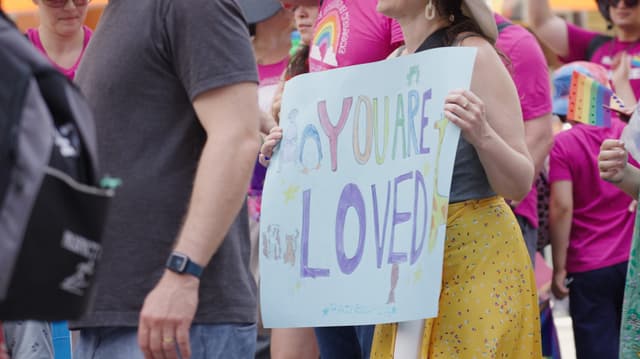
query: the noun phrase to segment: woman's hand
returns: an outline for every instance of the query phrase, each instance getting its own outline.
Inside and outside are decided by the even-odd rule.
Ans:
[[[630,82],[630,76],[632,65],[632,56],[624,52],[622,52],[615,56],[612,62],[611,69],[612,67],[611,82],[618,97],[624,102],[624,106],[628,108],[633,108],[637,104],[637,100]]]
[[[619,84],[626,81],[629,81],[629,79],[631,68],[631,56],[625,52],[621,52],[613,58],[611,66],[613,70],[611,76],[612,82],[617,88]]]
[[[447,119],[459,127],[465,139],[470,143],[475,146],[479,145],[485,138],[490,138],[489,134],[492,130],[487,120],[486,111],[483,101],[470,91],[466,90],[452,90],[445,99],[444,113]]]
[[[613,139],[607,139],[601,144],[600,153],[598,157],[598,165],[600,173],[600,176],[603,180],[614,183],[618,183],[623,181],[628,156],[624,144],[621,140]]]
[[[259,157],[259,161],[263,166],[268,167],[270,159],[273,154],[274,149],[282,139],[282,127],[276,126],[271,129],[269,133],[266,137],[261,147]]]
[[[554,271],[552,281],[552,285],[551,289],[554,296],[558,299],[562,299],[568,296],[569,292],[567,280],[567,275],[566,271],[562,270],[563,271]]]

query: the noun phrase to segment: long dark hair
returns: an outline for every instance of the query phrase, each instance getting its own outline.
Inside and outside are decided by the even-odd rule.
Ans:
[[[294,54],[290,59],[285,72],[285,80],[288,80],[300,74],[309,72],[308,58],[309,58],[310,47],[308,45],[300,44],[298,48]]]
[[[445,17],[453,16],[454,20],[448,28],[446,32],[448,45],[452,45],[461,33],[469,32],[476,33],[491,43],[491,39],[487,38],[475,20],[467,16],[462,13],[462,0],[435,0],[435,4],[438,15]]]

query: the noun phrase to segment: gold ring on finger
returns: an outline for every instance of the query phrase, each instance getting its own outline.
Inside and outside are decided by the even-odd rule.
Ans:
[[[174,338],[172,337],[164,337],[163,339],[163,343],[170,344],[174,342]]]

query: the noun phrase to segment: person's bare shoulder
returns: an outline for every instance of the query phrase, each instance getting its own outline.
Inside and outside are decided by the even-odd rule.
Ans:
[[[458,45],[461,46],[471,47],[475,47],[484,51],[489,51],[496,52],[496,48],[486,39],[479,34],[473,33],[467,32],[469,33],[463,33],[458,36]]]

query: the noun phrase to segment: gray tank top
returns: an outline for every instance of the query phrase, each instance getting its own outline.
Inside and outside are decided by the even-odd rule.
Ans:
[[[452,179],[449,202],[454,203],[474,199],[486,198],[496,195],[490,185],[475,148],[461,136],[457,147]]]
[[[450,193],[449,202],[454,203],[474,199],[478,199],[490,197],[496,195],[490,185],[475,148],[461,136],[457,147]],[[448,46],[446,38],[446,28],[442,28],[430,35],[415,52],[424,51],[433,48]],[[460,44],[464,38],[477,35],[470,34],[455,40],[454,46]],[[402,52],[398,50],[398,55]]]

